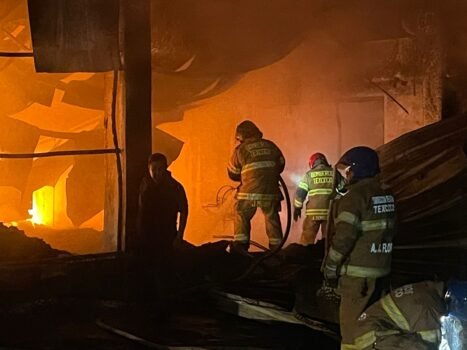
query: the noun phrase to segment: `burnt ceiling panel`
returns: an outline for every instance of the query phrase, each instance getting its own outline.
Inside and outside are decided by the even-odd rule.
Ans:
[[[220,1],[216,0],[177,0],[173,1],[153,0],[151,13],[152,33],[153,67],[160,72],[182,73],[186,75],[206,75],[239,74],[271,64],[287,54],[301,42],[312,24],[312,19],[322,7],[321,1],[294,0],[285,2],[281,0]]]
[[[177,0],[171,1],[151,0],[152,46],[153,68],[162,73],[177,73],[187,75],[208,75],[217,77],[224,74],[235,75],[268,65],[285,56],[302,41],[312,22],[312,18],[321,7],[322,1],[292,0],[287,2],[286,7],[283,0],[252,0],[248,1],[228,0]],[[118,35],[119,0],[28,0],[30,22],[36,68],[39,72],[88,72],[107,71],[119,68]]]
[[[118,22],[119,0],[28,0],[28,6],[36,70],[40,72],[83,72],[90,71],[97,72],[118,69],[119,65],[118,38]]]

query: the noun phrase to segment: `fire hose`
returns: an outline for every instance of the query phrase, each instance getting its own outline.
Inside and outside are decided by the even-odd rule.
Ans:
[[[287,186],[285,182],[281,176],[279,179],[280,187],[283,193],[286,203],[287,217],[286,226],[283,237],[279,245],[274,248],[254,261],[252,263],[245,272],[233,281],[239,281],[245,279],[261,264],[266,260],[276,255],[282,248],[286,242],[289,236],[291,227],[292,219],[292,208],[291,201]]]
[[[261,264],[266,260],[276,255],[284,245],[289,237],[292,221],[292,214],[291,201],[287,186],[281,176],[279,180],[280,187],[283,193],[286,203],[287,213],[287,217],[286,226],[283,237],[279,245],[277,245],[274,249],[269,251],[252,262],[245,272],[244,272],[239,276],[228,282],[237,282],[245,279]],[[206,283],[202,283],[201,285],[194,286],[173,294],[172,297],[178,297],[184,294],[190,293],[202,288],[213,287],[218,285],[222,285],[222,282],[210,282]]]

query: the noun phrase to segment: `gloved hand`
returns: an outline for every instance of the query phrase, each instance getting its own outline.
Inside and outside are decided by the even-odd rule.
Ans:
[[[294,207],[296,208],[294,208],[293,218],[295,222],[301,217],[301,208]]]
[[[322,270],[326,283],[329,287],[336,288],[337,286],[337,282],[339,275],[339,270],[340,266],[339,266],[338,262],[330,258],[330,256],[328,255],[323,265]]]
[[[340,297],[336,292],[337,285],[333,286],[330,285],[324,280],[323,279],[322,286],[316,293],[316,296],[327,300],[336,304],[339,304],[340,298]]]

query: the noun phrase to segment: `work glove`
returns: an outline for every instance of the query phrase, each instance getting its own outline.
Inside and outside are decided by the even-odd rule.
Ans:
[[[295,207],[294,210],[293,217],[295,222],[298,221],[298,220],[301,216],[301,208],[299,208]]]
[[[337,286],[337,281],[339,277],[339,272],[342,261],[342,258],[338,258],[333,255],[328,253],[322,267],[322,272],[324,276],[326,283],[329,287],[336,288]]]
[[[327,300],[332,303],[339,304],[340,298],[340,297],[336,292],[337,285],[333,286],[331,286],[324,280],[323,280],[321,288],[317,290],[316,295],[318,297],[323,298]]]

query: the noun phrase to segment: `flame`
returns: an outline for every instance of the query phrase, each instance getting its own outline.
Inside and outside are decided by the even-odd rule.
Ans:
[[[9,222],[3,223],[6,227],[18,227],[18,222],[14,221]]]
[[[31,218],[27,220],[34,224],[52,226],[54,222],[54,188],[51,186],[45,186],[33,192],[33,198],[32,209],[29,209],[28,212]]]
[[[41,220],[40,216],[36,211],[34,208],[34,204],[33,207],[33,209],[29,209],[28,212],[29,215],[31,215],[31,218],[29,219],[26,220],[30,222],[34,225],[37,224],[41,224]]]

